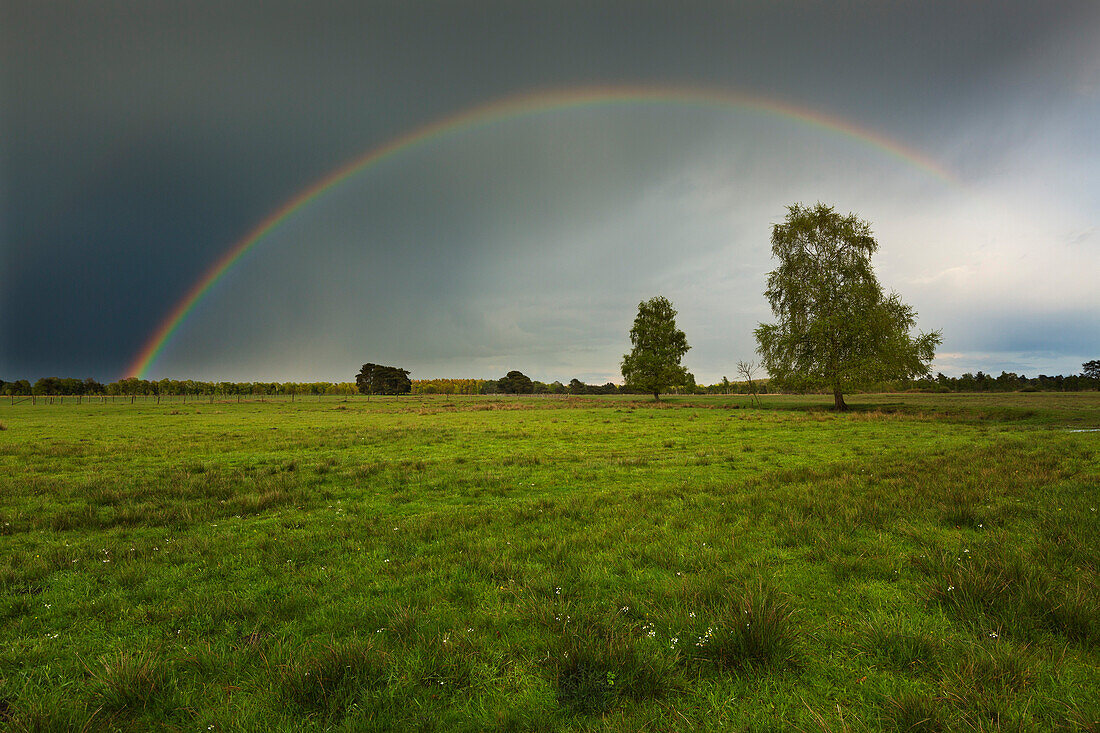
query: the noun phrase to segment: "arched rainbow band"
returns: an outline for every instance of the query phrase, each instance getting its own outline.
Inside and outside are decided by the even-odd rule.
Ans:
[[[948,183],[955,183],[954,177],[936,162],[916,151],[884,136],[840,118],[784,102],[719,89],[695,87],[586,87],[580,88],[519,94],[468,109],[417,128],[368,151],[320,179],[281,205],[216,260],[177,303],[148,339],[127,370],[126,375],[145,378],[151,366],[196,305],[241,257],[295,212],[351,177],[410,148],[444,136],[487,124],[546,112],[593,106],[649,103],[709,107],[726,107],[778,116],[837,133],[878,149]]]

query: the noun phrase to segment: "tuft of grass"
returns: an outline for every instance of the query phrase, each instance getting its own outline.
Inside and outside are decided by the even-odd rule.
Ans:
[[[1100,603],[1082,585],[1059,582],[1040,564],[1004,542],[987,541],[956,552],[941,552],[917,559],[916,564],[928,578],[925,589],[928,598],[938,603],[982,633],[996,638],[1002,635],[1024,639],[1033,639],[1042,632],[1054,632],[1079,643],[1094,644],[1100,631]]]
[[[736,669],[751,666],[783,666],[796,661],[799,626],[794,622],[795,610],[789,598],[764,582],[747,587],[736,603],[717,614],[711,614],[715,624],[704,633],[696,644],[697,656],[725,669]]]
[[[466,639],[455,634],[445,632],[441,635],[435,633],[421,636],[419,647],[422,651],[412,661],[414,677],[423,689],[433,694],[451,695],[468,691],[474,683],[477,651]]]
[[[610,710],[616,700],[615,673],[605,662],[588,654],[580,653],[560,668],[556,682],[557,697],[560,703],[577,713],[591,715],[603,714]]]
[[[886,722],[895,730],[910,733],[936,733],[947,729],[939,704],[932,697],[912,692],[904,692],[893,696],[888,700],[885,716]]]
[[[282,666],[279,687],[284,701],[302,711],[329,714],[343,712],[365,692],[377,692],[385,687],[389,677],[388,661],[385,654],[370,642],[353,641],[333,642],[318,652],[298,651],[295,659]]]
[[[988,639],[967,645],[961,649],[961,658],[945,669],[941,687],[945,699],[958,709],[964,726],[976,730],[1027,730],[1032,728],[1027,719],[1027,708],[1034,697],[1033,687],[1037,679],[1036,662],[1027,646],[1018,646],[1001,639]]]
[[[1071,640],[1093,648],[1100,644],[1100,604],[1095,586],[1091,589],[1080,583],[1071,586],[1062,585],[1057,593],[1051,593],[1058,599],[1050,609],[1050,621],[1053,628]]]
[[[862,637],[860,646],[891,669],[904,672],[913,671],[926,668],[934,664],[941,654],[942,645],[935,635],[915,627],[908,619],[887,620],[873,619]]]
[[[1076,731],[1085,731],[1089,733],[1100,731],[1100,701],[1094,698],[1083,700],[1079,698],[1063,702],[1064,709],[1061,723],[1063,728]]]
[[[993,640],[985,642],[979,642],[964,648],[962,657],[946,670],[943,685],[949,699],[959,702],[972,697],[991,698],[1002,693],[1017,693],[1032,685],[1036,678],[1034,667],[1035,661],[1029,653],[1027,646],[1019,646],[1003,641]]]
[[[416,608],[407,604],[400,604],[395,607],[390,615],[387,629],[390,634],[405,641],[411,639],[416,632],[420,622],[421,612]]]
[[[55,531],[67,531],[90,528],[98,528],[100,524],[97,508],[86,504],[78,507],[69,507],[60,510],[50,518],[50,526]]]
[[[156,703],[158,699],[166,690],[167,675],[164,666],[154,654],[147,652],[120,652],[102,659],[98,668],[91,669],[93,699],[105,710],[116,713],[126,712],[133,713],[145,710]]]
[[[87,713],[80,710],[78,704],[70,700],[53,698],[23,699],[16,702],[10,700],[7,708],[0,708],[3,712],[0,716],[0,729],[17,733],[45,731],[104,730],[112,723],[115,730],[122,729],[121,721],[113,720],[106,724],[101,721],[98,726],[88,719]]]
[[[555,655],[554,686],[558,703],[571,712],[588,715],[604,714],[623,700],[645,700],[662,698],[680,687],[676,670],[680,657],[679,653],[653,643],[648,637],[636,638],[630,630],[617,620],[605,622],[584,621],[566,625]]]

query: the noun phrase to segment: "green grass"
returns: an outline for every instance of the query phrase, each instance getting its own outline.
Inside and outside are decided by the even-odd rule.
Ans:
[[[854,396],[851,414],[830,413],[826,398],[767,397],[757,410],[741,397],[678,398],[424,398],[246,403],[0,405],[0,727],[15,730],[902,730],[1098,730],[1100,723],[1100,433],[1067,431],[1100,426],[1100,394]]]

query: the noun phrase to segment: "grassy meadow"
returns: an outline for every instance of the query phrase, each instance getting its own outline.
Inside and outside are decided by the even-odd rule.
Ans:
[[[827,411],[831,398],[767,396],[758,408],[744,397],[646,398],[356,398],[340,401],[0,404],[0,726],[15,730],[899,730],[1099,730],[1100,709],[1100,431],[1100,393],[987,395],[860,395],[845,415]]]

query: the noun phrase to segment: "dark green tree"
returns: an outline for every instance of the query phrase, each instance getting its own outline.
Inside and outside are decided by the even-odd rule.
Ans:
[[[382,378],[382,394],[393,395],[407,394],[411,392],[412,385],[408,370],[395,367],[388,367],[385,371]]]
[[[686,335],[676,327],[675,318],[677,314],[670,301],[662,296],[657,296],[649,300],[639,303],[638,312],[630,336],[633,347],[631,353],[624,356],[621,366],[621,371],[628,388],[652,394],[657,401],[661,390],[671,386],[686,386],[689,379],[688,371],[679,363],[690,347],[686,340]]]
[[[355,380],[357,388],[361,393],[369,395],[397,395],[409,393],[412,386],[408,371],[397,367],[369,363],[363,365]]]
[[[36,381],[33,388],[34,395],[63,395],[61,378],[53,377],[43,377]]]
[[[879,248],[868,223],[851,214],[842,216],[820,202],[812,208],[796,204],[789,207],[786,222],[772,226],[772,256],[779,260],[779,266],[769,274],[766,294],[778,323],[760,325],[755,332],[763,366],[778,385],[799,390],[826,388],[833,393],[835,410],[846,410],[843,394],[869,383],[926,376],[941,336],[938,331],[909,336],[917,315],[895,292],[885,296],[872,268],[871,255]]]
[[[498,385],[499,391],[508,394],[529,394],[534,392],[535,386],[531,379],[519,371],[514,370],[509,372],[506,376],[498,380]]]
[[[1082,364],[1082,372],[1083,376],[1093,379],[1100,379],[1100,359],[1088,361]]]

